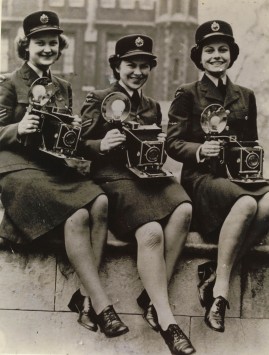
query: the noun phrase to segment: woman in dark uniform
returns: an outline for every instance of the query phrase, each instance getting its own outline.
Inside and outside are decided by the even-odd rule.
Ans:
[[[0,228],[0,236],[15,243],[26,244],[40,238],[50,238],[48,233],[56,230],[59,234],[63,230],[66,251],[70,261],[82,283],[82,291],[84,295],[91,296],[92,305],[88,296],[83,304],[78,304],[77,300],[78,290],[69,307],[80,312],[79,322],[89,329],[96,331],[98,323],[102,331],[108,336],[116,336],[128,331],[127,327],[121,322],[110,303],[99,279],[98,270],[102,254],[103,246],[106,242],[107,234],[107,198],[101,188],[66,165],[64,160],[42,152],[33,146],[25,144],[25,138],[33,137],[38,127],[39,117],[28,111],[30,86],[37,79],[45,75],[51,79],[56,91],[54,105],[71,115],[72,91],[69,83],[53,75],[50,71],[50,67],[60,56],[62,51],[67,45],[66,39],[62,34],[57,14],[49,11],[40,11],[31,14],[25,18],[23,24],[25,37],[18,40],[17,46],[19,55],[25,62],[22,67],[9,74],[1,76],[0,115],[0,180],[1,198],[5,211]],[[77,117],[71,122],[75,126],[81,124],[81,119]],[[97,315],[93,317],[94,311]]]
[[[160,126],[162,117],[159,103],[142,94],[142,87],[146,82],[152,68],[156,66],[156,58],[152,53],[152,38],[141,34],[125,36],[117,41],[114,54],[109,60],[114,76],[117,81],[105,90],[97,90],[88,94],[82,109],[84,152],[85,156],[90,153],[96,154],[96,158],[92,163],[91,172],[93,179],[99,183],[109,197],[109,227],[116,236],[123,240],[136,240],[138,248],[137,264],[142,283],[145,289],[138,298],[138,304],[144,309],[144,318],[155,331],[160,330],[161,334],[174,354],[189,354],[195,352],[190,342],[177,325],[168,301],[167,287],[179,255],[183,248],[188,233],[192,210],[189,197],[175,179],[170,177],[158,179],[141,179],[126,168],[127,159],[125,149],[120,149],[126,138],[120,130],[108,124],[102,114],[101,105],[106,96],[114,92],[124,93],[131,100],[131,113],[127,119],[143,125],[155,124]],[[160,133],[158,139],[164,141],[165,137],[164,133]]]
[[[257,141],[256,103],[254,93],[249,89],[233,84],[226,74],[227,69],[231,67],[239,54],[239,49],[234,40],[232,29],[228,23],[216,20],[204,23],[197,29],[195,38],[196,43],[191,52],[191,58],[199,69],[206,72],[201,80],[190,84],[183,85],[177,90],[169,112],[169,124],[167,142],[168,154],[176,160],[183,162],[182,183],[193,200],[194,206],[194,217],[197,227],[203,236],[211,238],[215,235],[219,236],[218,247],[217,269],[212,261],[198,267],[202,280],[198,286],[201,304],[206,307],[205,322],[212,330],[224,332],[224,320],[226,307],[229,307],[228,299],[230,276],[235,263],[258,238],[264,236],[268,230],[269,224],[269,187],[267,183],[261,184],[239,184],[231,181],[220,167],[213,169],[222,144],[217,140],[205,140],[205,134],[200,125],[200,118],[203,111],[210,104],[221,104],[229,115],[224,135],[229,136],[236,136],[239,141]]]

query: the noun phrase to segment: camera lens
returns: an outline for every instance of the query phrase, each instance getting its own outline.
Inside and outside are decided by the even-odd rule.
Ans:
[[[68,131],[63,137],[63,141],[66,146],[70,147],[75,144],[77,138],[77,134],[73,131]]]
[[[258,167],[260,163],[259,155],[255,153],[251,152],[253,153],[249,153],[246,158],[246,164],[250,169],[254,169]]]
[[[154,147],[149,148],[146,153],[145,155],[147,160],[150,162],[157,162],[159,158],[160,154],[160,152],[159,148],[158,148],[154,146]]]

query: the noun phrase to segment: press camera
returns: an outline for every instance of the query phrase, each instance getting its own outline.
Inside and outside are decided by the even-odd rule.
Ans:
[[[106,96],[103,101],[101,109],[104,118],[126,135],[126,142],[124,148],[126,150],[127,164],[127,168],[140,178],[157,178],[171,176],[173,174],[162,168],[165,161],[165,157],[164,142],[158,140],[158,134],[162,132],[162,129],[155,124],[149,125],[141,125],[137,122],[133,121],[128,121],[131,105],[129,98],[123,93],[119,92],[115,92]]]
[[[236,136],[221,135],[227,124],[228,116],[230,112],[225,110],[221,105],[213,104],[205,108],[201,115],[201,126],[206,135],[206,140],[218,140],[222,142],[220,153],[218,157],[219,168],[224,167],[228,178],[233,182],[242,183],[265,183],[267,180],[263,178],[263,171],[264,149],[255,141],[238,141]]]
[[[81,131],[81,127],[71,125],[74,118],[66,107],[60,108],[55,106],[54,101],[57,94],[57,87],[53,84],[49,78],[42,77],[36,80],[31,86],[29,94],[29,103],[28,112],[37,115],[40,119],[38,128],[36,133],[27,136],[25,143],[26,145],[33,144],[37,145],[39,149],[44,152],[55,156],[59,158],[70,159],[84,159],[76,155],[77,146],[80,138]]]

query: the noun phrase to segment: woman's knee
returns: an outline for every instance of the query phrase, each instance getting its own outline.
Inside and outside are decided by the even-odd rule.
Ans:
[[[137,241],[139,247],[148,248],[152,249],[161,246],[163,246],[164,240],[164,236],[163,232],[162,227],[158,222],[151,222],[146,224],[139,228],[138,229],[135,234]]]
[[[107,218],[108,208],[108,199],[106,195],[104,194],[102,194],[98,196],[93,203],[90,210],[90,213],[93,219],[104,220],[108,219]]]
[[[89,224],[89,214],[87,210],[88,209],[83,208],[78,210],[66,220],[66,226],[69,227],[79,227],[88,226]]]
[[[185,223],[183,224],[189,225],[191,221],[192,217],[192,205],[189,203],[183,203],[177,207],[174,211],[171,217],[180,223]]]
[[[252,217],[256,214],[257,210],[258,207],[257,202],[253,197],[247,195],[238,199],[235,205],[233,206],[236,206],[238,211],[237,210],[237,215],[238,213],[246,219],[248,219]]]

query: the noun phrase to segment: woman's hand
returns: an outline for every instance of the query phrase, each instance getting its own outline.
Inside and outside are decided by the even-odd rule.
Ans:
[[[118,146],[124,142],[125,142],[126,138],[124,134],[123,134],[117,129],[113,129],[109,131],[108,131],[104,138],[102,140],[100,146],[100,151],[102,152],[106,152]]]
[[[74,120],[72,121],[72,125],[75,127],[80,127],[82,122],[81,116],[80,118],[78,115],[74,115],[73,118],[74,116]]]
[[[200,153],[200,157],[202,158],[211,157],[215,157],[219,155],[221,147],[221,143],[219,141],[215,140],[210,140],[212,141],[205,141],[201,146]]]
[[[37,131],[39,124],[39,120],[40,120],[39,116],[26,112],[24,116],[18,125],[18,135],[20,136],[32,133],[34,133]]]
[[[166,140],[167,135],[164,133],[162,132],[158,134],[157,139],[158,141],[165,142]]]

